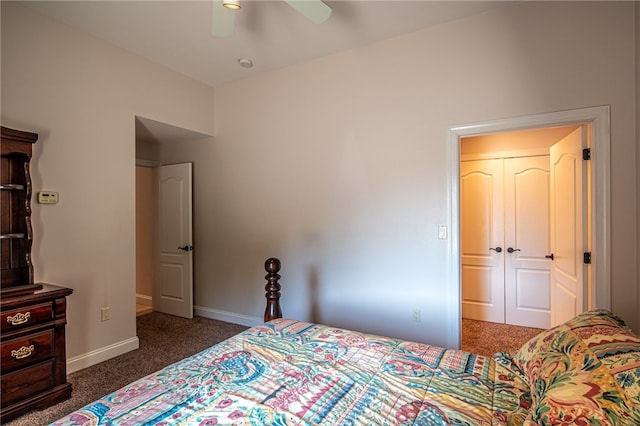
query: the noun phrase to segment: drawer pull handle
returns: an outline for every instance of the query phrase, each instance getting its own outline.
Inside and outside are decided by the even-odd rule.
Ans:
[[[13,316],[8,316],[7,318],[7,322],[12,325],[18,325],[23,324],[29,321],[31,314],[30,312],[22,313],[19,312]]]
[[[23,346],[20,349],[11,351],[11,356],[15,358],[16,359],[22,359],[31,356],[33,353],[35,348],[34,345],[30,345],[29,347]]]

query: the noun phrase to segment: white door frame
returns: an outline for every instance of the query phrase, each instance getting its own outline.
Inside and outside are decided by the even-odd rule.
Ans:
[[[447,325],[448,323],[447,346],[453,348],[459,348],[461,343],[461,278],[460,239],[460,205],[459,201],[460,189],[460,138],[495,133],[547,127],[590,124],[591,156],[591,185],[593,209],[591,228],[592,242],[595,254],[592,258],[592,274],[591,287],[587,291],[594,296],[590,308],[611,309],[611,300],[610,265],[611,261],[610,244],[610,107],[607,105],[542,114],[525,116],[450,127],[448,132],[447,151],[447,192],[448,218],[450,233],[448,244],[446,282],[451,284],[449,291]]]

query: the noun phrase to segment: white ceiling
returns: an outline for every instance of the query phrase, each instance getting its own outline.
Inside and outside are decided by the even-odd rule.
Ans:
[[[241,9],[236,12],[234,36],[219,39],[211,35],[212,0],[187,1],[97,1],[24,1],[26,6],[67,24],[89,32],[100,38],[209,85],[215,86],[316,58],[478,13],[506,2],[502,1],[424,1],[329,0],[324,1],[334,10],[328,20],[316,26],[282,0],[242,0]],[[251,69],[241,68],[238,63],[239,58],[250,58],[255,66]]]

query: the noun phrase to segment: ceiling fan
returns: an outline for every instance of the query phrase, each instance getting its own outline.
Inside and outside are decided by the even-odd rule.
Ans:
[[[219,37],[226,37],[232,35],[234,30],[234,23],[236,10],[240,8],[240,0],[213,0],[212,27],[212,35]],[[288,4],[314,23],[319,24],[323,22],[330,16],[332,9],[325,3],[321,0],[283,0]]]

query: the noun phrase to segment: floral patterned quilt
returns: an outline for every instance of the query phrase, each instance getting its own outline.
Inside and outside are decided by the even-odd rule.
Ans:
[[[54,425],[210,425],[221,424],[232,425],[520,425],[524,423],[613,425],[638,424],[638,388],[640,384],[640,340],[624,328],[626,345],[616,345],[612,329],[623,330],[620,325],[607,330],[597,323],[584,345],[574,341],[575,336],[562,338],[554,333],[533,339],[513,357],[503,352],[486,358],[470,353],[293,320],[280,319],[250,329],[202,352],[137,381],[57,421]],[[580,407],[586,404],[596,415],[586,417]],[[549,366],[538,358],[541,353],[552,358]],[[629,363],[614,354],[633,355]],[[560,352],[552,355],[545,348],[550,345]],[[578,383],[571,376],[575,370],[578,378],[587,382]],[[603,330],[608,338],[593,339]],[[557,391],[567,384],[571,387],[566,392]],[[566,335],[569,329],[556,332]],[[600,311],[589,314],[599,317]]]

